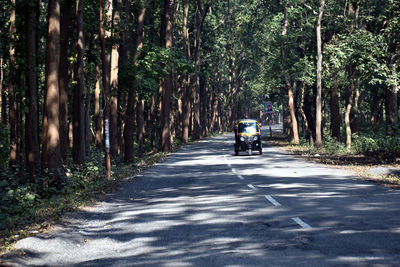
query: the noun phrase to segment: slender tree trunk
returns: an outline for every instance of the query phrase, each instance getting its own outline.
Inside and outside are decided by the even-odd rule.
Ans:
[[[16,66],[15,52],[16,25],[15,7],[16,5],[16,0],[11,0],[10,11],[9,36],[9,40],[10,44],[9,49],[9,74],[8,93],[9,115],[9,129],[10,133],[9,137],[10,149],[10,156],[9,163],[10,167],[14,167],[17,162],[17,147],[16,122],[15,91],[14,93],[15,83],[15,64]]]
[[[162,93],[162,107],[161,112],[160,131],[161,143],[160,149],[163,151],[167,151],[171,148],[170,137],[170,124],[171,100],[173,79],[172,70],[168,70],[166,75],[164,77]],[[164,6],[165,28],[165,46],[167,49],[172,48],[172,41],[173,36],[172,32],[173,16],[173,12],[174,0],[164,0]]]
[[[90,157],[91,135],[91,121],[90,114],[91,104],[90,106],[91,100],[91,95],[90,91],[91,87],[91,80],[88,76],[90,75],[87,75],[86,80],[86,86],[85,105],[84,123],[85,127],[85,157]]]
[[[85,122],[84,99],[84,92],[85,88],[84,79],[84,49],[83,18],[83,0],[77,0],[76,3],[77,32],[76,48],[77,58],[75,69],[75,76],[74,74],[75,83],[73,99],[73,159],[74,163],[79,164],[83,164],[85,160],[86,151],[85,150],[86,146],[85,141],[86,141],[85,134]]]
[[[190,123],[191,105],[191,89],[189,85],[190,83],[188,74],[183,74],[182,89],[183,87],[183,108],[182,131],[182,139],[185,144],[187,144],[189,140],[189,127]],[[190,59],[190,42],[189,37],[188,20],[189,4],[188,0],[182,0],[183,12],[183,26],[182,30],[183,38],[183,50],[185,58],[188,60]]]
[[[283,65],[283,63],[282,62],[281,68],[283,81],[286,87],[288,94],[288,106],[290,117],[287,117],[287,119],[290,119],[291,129],[291,136],[292,141],[295,145],[299,143],[298,129],[297,120],[295,114],[294,94],[293,89],[290,84],[289,77],[287,71]],[[285,0],[284,7],[284,16],[282,34],[280,34],[284,37],[284,39],[287,34],[288,20],[288,10],[287,3]],[[285,49],[282,45],[281,49],[281,53],[282,61],[285,62],[286,60],[286,56]]]
[[[124,136],[125,148],[124,161],[129,162],[133,160],[134,150],[133,152],[134,131],[135,117],[134,117],[136,101],[136,95],[135,88],[131,86],[128,93],[128,99],[126,115],[126,120],[124,130]],[[138,17],[136,27],[136,31],[134,43],[134,54],[133,63],[135,64],[140,55],[141,50],[143,45],[143,31],[146,8],[142,7]]]
[[[70,32],[69,28],[71,19],[70,8],[71,10],[71,0],[65,0],[61,6],[61,23],[60,28],[61,32],[60,41],[60,75],[59,79],[60,101],[60,149],[62,157],[65,160],[67,157],[68,141],[69,141],[68,134],[68,91],[69,90],[68,86],[69,76],[68,71],[69,67],[68,52],[68,44],[69,40]]]
[[[1,108],[0,106],[1,112],[1,121],[5,126],[7,123],[7,115],[6,108],[7,110],[6,92],[5,87],[3,87],[4,78],[3,59],[3,55],[0,55],[0,86]]]
[[[110,147],[109,130],[109,84],[109,61],[110,63],[109,57],[107,54],[106,38],[110,38],[110,34],[108,30],[106,33],[104,26],[104,17],[103,0],[100,0],[100,17],[99,15],[100,23],[100,35],[101,47],[102,69],[102,74],[103,96],[103,120],[105,140],[105,156],[106,174],[106,178],[109,179],[111,174]],[[112,0],[107,0],[107,4],[106,9],[108,10],[112,10]]]
[[[360,123],[360,117],[359,106],[360,92],[358,88],[356,86],[354,95],[353,106],[350,115],[350,120],[351,128],[353,133],[359,132],[361,130]]]
[[[119,35],[117,29],[120,23],[120,12],[121,0],[114,0],[113,13],[112,11],[113,34],[113,41],[111,53],[111,66],[110,79],[111,85],[110,90],[110,136],[111,148],[110,152],[113,157],[119,155],[120,147],[118,141],[119,140],[118,135],[119,131],[118,126],[118,92],[119,58]]]
[[[316,108],[316,146],[321,149],[322,145],[322,131],[321,127],[322,119],[322,48],[321,27],[321,23],[324,11],[325,4],[325,0],[319,0],[319,10],[316,29],[317,41],[317,85]]]
[[[37,8],[36,7],[37,3],[35,0],[27,10],[26,32],[27,46],[27,67],[26,71],[27,77],[26,81],[28,104],[28,112],[26,120],[26,134],[27,156],[26,160],[31,182],[34,182],[35,170],[40,168],[40,147],[39,138],[38,105],[38,98],[37,75],[36,71],[37,66],[36,43],[36,20],[37,16],[36,12]]]
[[[340,128],[341,120],[339,106],[338,86],[337,83],[334,83],[331,88],[331,100],[330,104],[331,116],[331,136],[337,140],[340,141]]]
[[[386,112],[386,132],[388,136],[392,136],[395,135],[394,128],[394,126],[396,126],[398,122],[399,113],[397,100],[398,98],[398,94],[397,92],[398,88],[397,65],[396,60],[396,56],[392,55],[390,63],[392,74],[393,83],[386,89],[386,98],[385,102]]]
[[[59,126],[59,70],[60,48],[60,5],[59,0],[49,0],[48,5],[48,12],[49,16],[48,29],[46,48],[46,69],[45,73],[46,81],[44,105],[43,139],[42,158],[42,168],[48,168],[57,178],[58,174],[53,172],[60,169],[61,165],[60,143]]]
[[[288,100],[289,98],[288,105],[288,106],[290,114],[292,129],[292,142],[295,144],[299,144],[299,139],[298,128],[297,119],[295,113],[294,93],[294,88],[291,87],[289,82],[288,84],[287,82],[288,96]]]
[[[196,32],[195,30],[194,50],[193,57],[197,72],[201,71],[200,70],[201,60],[200,54],[201,40],[201,35],[205,18],[207,14],[209,8],[209,4],[208,0],[202,8],[200,0],[199,0],[197,2],[197,9],[195,22]],[[191,82],[192,80],[194,88],[192,89],[193,93],[193,139],[197,140],[201,138],[202,134],[201,113],[201,108],[200,85],[200,77],[196,72],[192,77]]]
[[[153,150],[156,150],[157,146],[156,135],[156,129],[155,122],[157,115],[157,98],[159,98],[155,95],[153,95],[151,99],[151,105],[150,109],[151,123],[150,129],[151,131],[150,136],[150,140],[151,146]]]
[[[145,132],[144,113],[144,100],[139,100],[137,103],[137,131],[138,151],[138,157],[141,158],[144,156],[144,136]]]
[[[94,107],[94,111],[95,133],[95,143],[97,147],[101,147],[102,141],[102,125],[101,121],[100,94],[100,90],[101,76],[99,66],[96,66],[96,79],[95,92]]]
[[[306,132],[309,138],[309,142],[310,146],[314,146],[314,141],[313,134],[309,126],[308,122],[307,117],[303,109],[304,105],[305,91],[306,87],[304,82],[302,83],[301,102],[299,112],[301,115],[302,116]]]
[[[350,114],[353,106],[353,102],[355,91],[355,86],[354,82],[353,77],[350,77],[350,84],[351,82],[349,96],[347,105],[346,106],[345,116],[346,136],[346,145],[347,149],[350,149],[351,148],[352,138],[352,131],[351,127]]]

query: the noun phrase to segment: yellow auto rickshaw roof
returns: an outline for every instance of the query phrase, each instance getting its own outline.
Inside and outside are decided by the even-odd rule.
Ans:
[[[257,122],[259,125],[259,122],[257,120],[253,119],[241,119],[243,120],[238,120],[237,123],[238,124],[242,122],[244,123],[245,122]]]

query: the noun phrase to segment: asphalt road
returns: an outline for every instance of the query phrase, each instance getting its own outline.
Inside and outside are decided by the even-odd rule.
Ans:
[[[6,256],[6,261],[19,266],[395,266],[400,264],[400,192],[355,179],[339,170],[326,168],[318,164],[298,159],[275,147],[263,146],[263,156],[255,153],[251,156],[244,154],[234,157],[233,144],[233,133],[192,144],[172,154],[163,162],[151,168],[116,192],[94,206],[68,216],[53,231],[20,240],[15,246],[16,250]]]

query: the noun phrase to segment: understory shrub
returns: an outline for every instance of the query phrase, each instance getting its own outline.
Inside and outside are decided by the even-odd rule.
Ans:
[[[361,136],[353,135],[353,144],[352,148],[356,153],[363,154],[369,156],[379,157],[380,159],[387,160],[394,160],[400,156],[400,138],[396,136],[392,137],[381,135],[376,135],[370,134],[372,135],[365,135]]]

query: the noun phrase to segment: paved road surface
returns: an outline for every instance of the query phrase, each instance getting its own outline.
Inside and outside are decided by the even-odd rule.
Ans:
[[[394,266],[400,265],[400,197],[399,192],[354,179],[338,170],[325,168],[318,164],[297,159],[277,148],[264,146],[262,157],[255,153],[250,157],[244,153],[235,157],[233,150],[233,134],[228,134],[190,145],[172,154],[163,162],[149,169],[136,179],[95,206],[74,214],[65,219],[65,224],[56,227],[54,231],[21,240],[14,247],[18,250],[6,256],[8,262],[23,266],[236,266]]]

